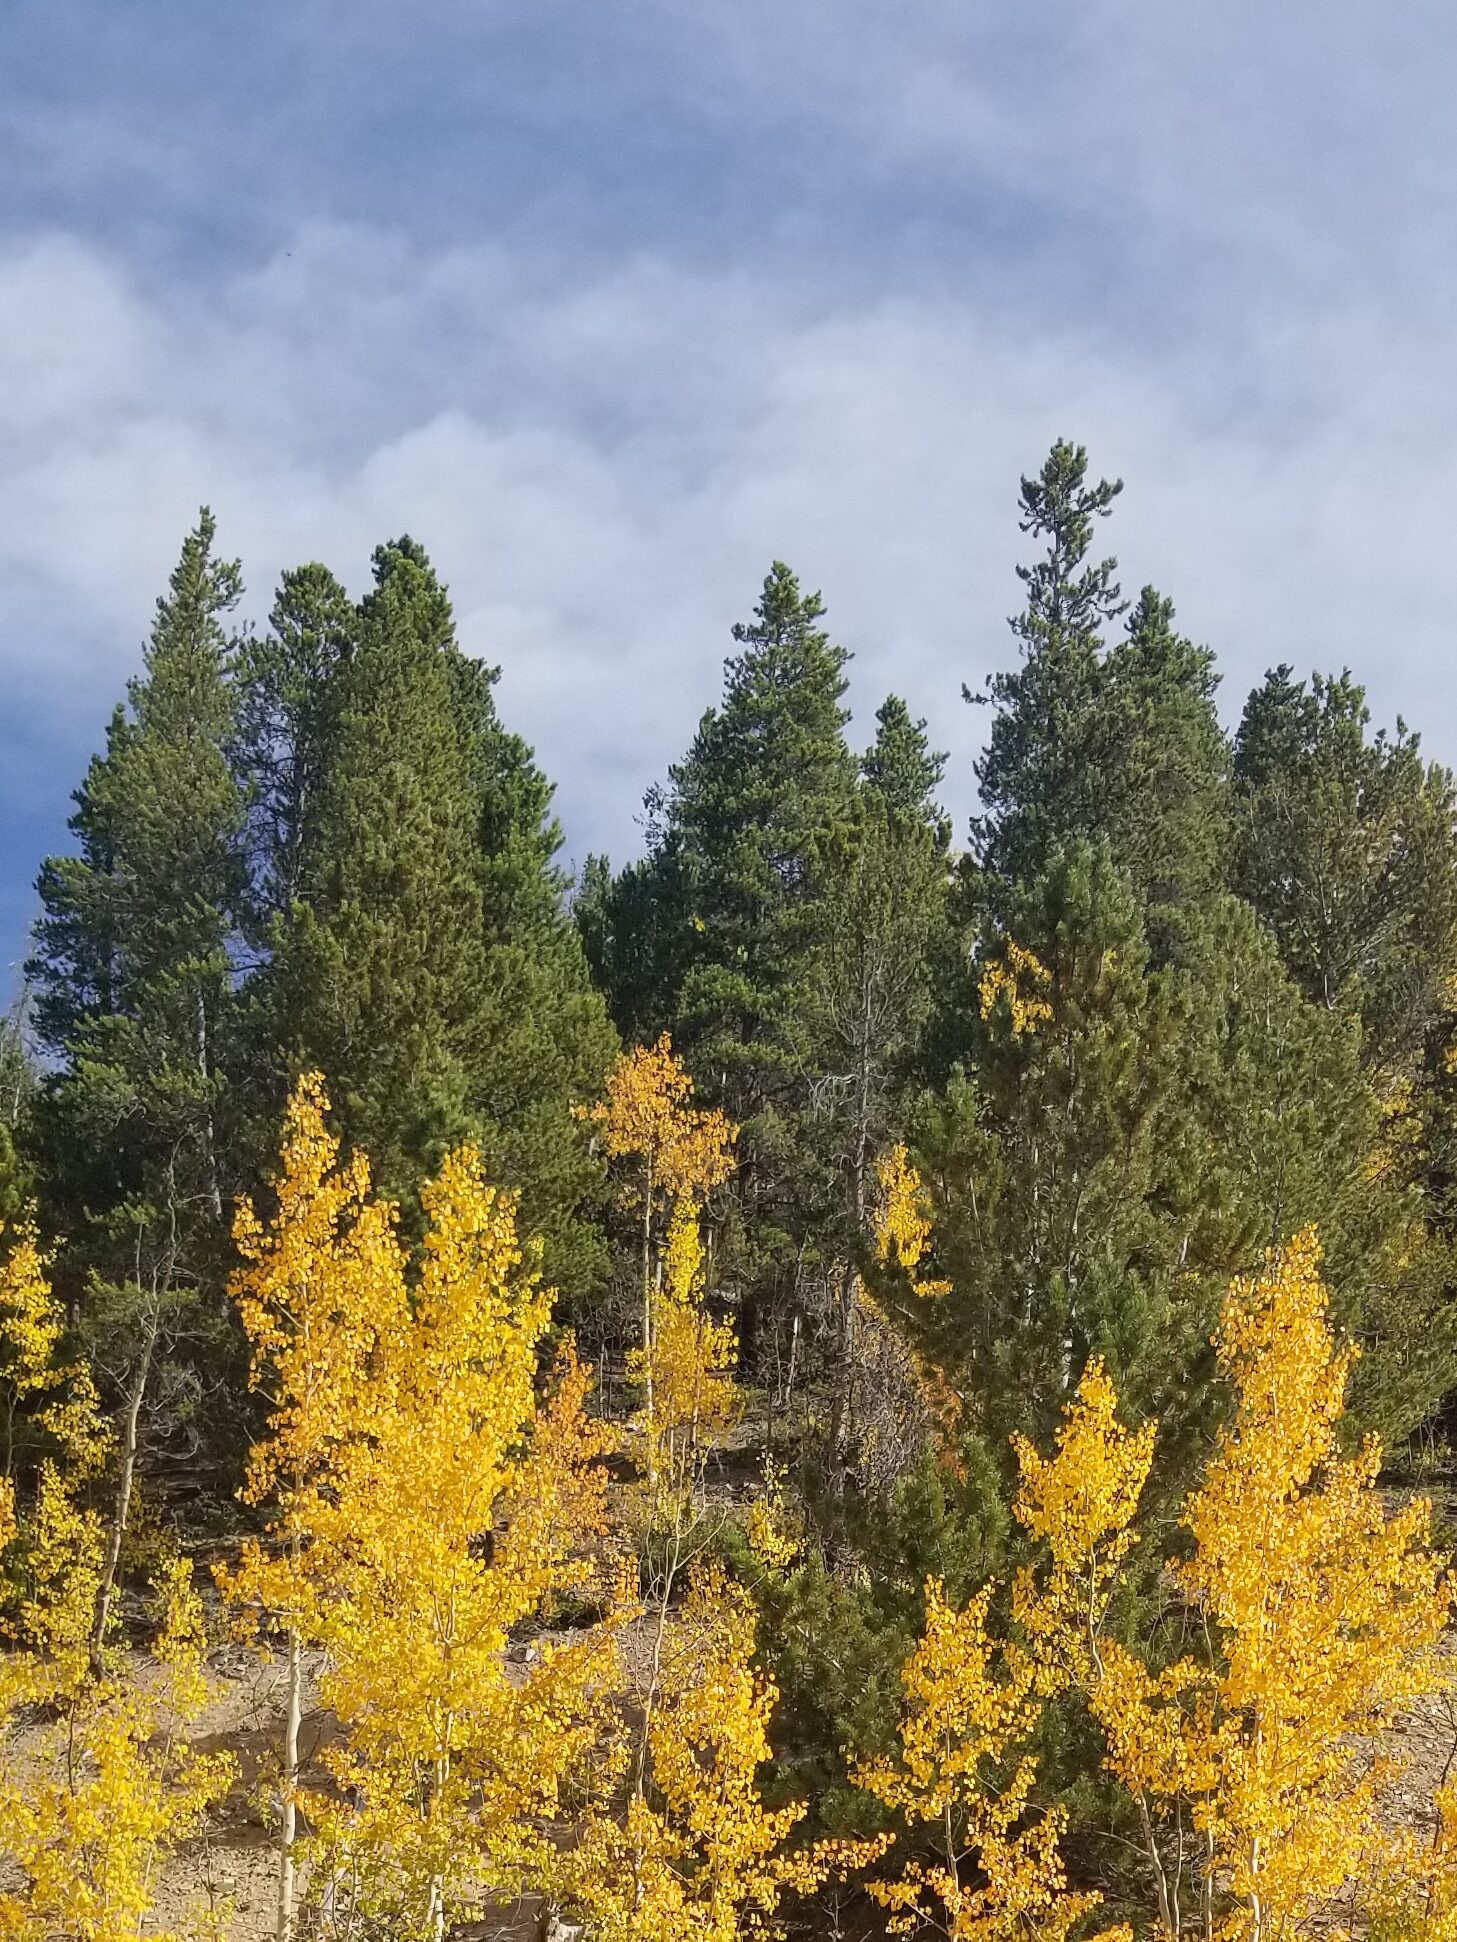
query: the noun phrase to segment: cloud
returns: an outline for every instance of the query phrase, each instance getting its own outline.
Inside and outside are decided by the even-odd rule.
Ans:
[[[24,106],[0,126],[18,194],[0,262],[0,670],[6,682],[0,957],[15,954],[36,857],[61,839],[66,797],[125,682],[183,533],[205,500],[244,566],[256,621],[283,566],[321,556],[357,588],[379,539],[412,530],[450,580],[466,645],[503,667],[502,705],[556,778],[571,851],[631,849],[642,791],[684,747],[772,557],[822,588],[853,663],[858,736],[887,688],[901,689],[953,755],[947,794],[963,828],[984,717],[957,697],[1008,653],[1017,477],[1065,432],[1128,485],[1108,534],[1130,588],[1153,579],[1222,658],[1228,713],[1271,661],[1356,668],[1383,718],[1403,709],[1438,753],[1457,753],[1457,677],[1450,654],[1457,351],[1447,324],[1457,292],[1446,236],[1453,145],[1438,103],[1457,18],[1423,0],[1406,10],[1120,0],[1101,10],[853,0],[747,1],[710,13],[686,0],[630,0],[610,18],[565,0],[425,0],[406,17],[371,0],[271,8],[289,34],[268,56],[258,29],[209,29],[147,0],[158,33],[88,36],[31,6]]]

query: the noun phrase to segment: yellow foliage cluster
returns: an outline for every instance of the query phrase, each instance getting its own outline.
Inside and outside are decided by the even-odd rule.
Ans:
[[[877,1159],[876,1172],[878,1191],[874,1215],[877,1257],[883,1263],[893,1265],[910,1278],[914,1293],[924,1298],[936,1298],[951,1292],[952,1282],[942,1279],[918,1279],[915,1272],[930,1247],[933,1224],[928,1194],[904,1143],[896,1143]]]
[[[636,1046],[619,1056],[608,1076],[605,1100],[587,1115],[601,1127],[605,1150],[614,1160],[634,1162],[619,1187],[623,1204],[641,1210],[642,1341],[629,1355],[629,1371],[643,1393],[642,1437],[652,1523],[682,1522],[700,1479],[701,1459],[708,1440],[732,1426],[740,1407],[731,1375],[737,1364],[737,1338],[731,1323],[714,1321],[707,1312],[701,1216],[706,1197],[732,1174],[737,1130],[721,1111],[695,1107],[693,1081],[664,1034],[653,1047]]]
[[[11,1407],[29,1406],[50,1440],[25,1509],[13,1476],[0,1477],[0,1558],[16,1558],[16,1577],[0,1587],[0,1640],[10,1648],[0,1660],[0,1937],[5,1942],[119,1942],[137,1935],[151,1907],[158,1857],[196,1830],[231,1775],[228,1761],[194,1754],[179,1733],[205,1700],[202,1611],[186,1560],[165,1560],[154,1583],[162,1618],[147,1667],[138,1672],[120,1653],[108,1652],[99,1677],[91,1665],[91,1641],[103,1548],[102,1522],[84,1501],[84,1489],[105,1460],[108,1440],[89,1369],[60,1359],[65,1326],[32,1231],[23,1229],[0,1271],[0,1364]],[[20,1750],[19,1725],[28,1716],[33,1723]]]
[[[755,1618],[745,1593],[712,1564],[698,1573],[675,1625],[662,1635],[660,1669],[643,1735],[620,1719],[598,1780],[604,1799],[611,1800],[615,1783],[631,1782],[624,1813],[596,1812],[562,1865],[562,1892],[586,1916],[594,1942],[736,1942],[744,1933],[777,1934],[771,1920],[787,1890],[812,1890],[823,1870],[813,1855],[785,1845],[805,1810],[797,1805],[771,1810],[762,1803],[757,1774],[769,1757],[768,1727],[777,1696],[773,1683],[753,1668]]]
[[[990,1018],[1000,998],[1005,995],[1013,1037],[1021,1037],[1053,1019],[1053,1006],[1045,994],[1051,987],[1051,974],[1033,953],[1008,937],[1002,956],[988,958],[983,965],[979,981],[980,1016],[984,1022]]]
[[[1040,1570],[1024,1567],[1013,1584],[1013,1610],[1037,1661],[1039,1685],[1049,1693],[1088,1678],[1097,1653],[1099,1629],[1118,1569],[1135,1542],[1133,1521],[1152,1462],[1156,1428],[1151,1422],[1135,1432],[1124,1431],[1117,1419],[1117,1395],[1100,1358],[1093,1357],[1084,1372],[1074,1403],[1064,1412],[1053,1457],[1044,1459],[1024,1437],[1013,1440],[1021,1478],[1013,1512],[1026,1531],[1044,1547],[1045,1560]]]
[[[543,1850],[535,1820],[554,1811],[559,1778],[582,1749],[586,1692],[600,1674],[603,1644],[546,1652],[521,1683],[511,1679],[506,1650],[513,1627],[591,1572],[581,1547],[602,1529],[601,1433],[583,1413],[589,1377],[565,1348],[549,1401],[537,1396],[538,1351],[550,1318],[550,1297],[517,1237],[515,1196],[488,1184],[473,1148],[453,1152],[421,1196],[428,1224],[418,1274],[412,1277],[392,1209],[372,1198],[363,1160],[341,1163],[320,1079],[304,1080],[290,1105],[275,1219],[265,1228],[247,1206],[239,1216],[238,1302],[254,1349],[255,1380],[273,1401],[268,1433],[253,1454],[246,1490],[269,1509],[274,1547],[253,1546],[224,1586],[234,1603],[256,1605],[327,1656],[321,1694],[340,1719],[345,1739],[326,1757],[334,1788],[306,1796],[313,1837],[304,1845],[320,1919],[344,1932],[383,1922],[393,1934],[437,1937],[458,1911],[494,1893],[514,1893]],[[285,1750],[284,1788],[298,1793],[296,1747]],[[279,1926],[291,1922],[288,1852]]]
[[[1222,1366],[1237,1389],[1237,1410],[1184,1514],[1193,1554],[1167,1568],[1188,1607],[1200,1649],[1159,1671],[1115,1643],[1105,1646],[1090,1696],[1108,1739],[1108,1765],[1133,1796],[1144,1819],[1165,1929],[1176,1938],[1190,1919],[1181,1903],[1179,1870],[1165,1861],[1159,1826],[1189,1830],[1196,1848],[1199,1926],[1233,1942],[1254,1942],[1305,1923],[1355,1877],[1376,1834],[1376,1796],[1382,1769],[1356,1757],[1352,1741],[1389,1723],[1396,1709],[1441,1682],[1433,1649],[1451,1614],[1452,1590],[1429,1546],[1430,1508],[1420,1499],[1388,1516],[1376,1488],[1381,1453],[1372,1439],[1354,1456],[1341,1455],[1336,1433],[1354,1350],[1336,1348],[1328,1326],[1316,1238],[1307,1231],[1230,1290],[1215,1340]]]
[[[927,1582],[925,1633],[901,1673],[906,1708],[895,1758],[861,1765],[856,1780],[908,1822],[937,1829],[935,1859],[914,1857],[896,1878],[870,1883],[870,1893],[892,1912],[892,1932],[911,1933],[928,1923],[959,1942],[1006,1942],[1027,1934],[1058,1942],[1098,1904],[1098,1895],[1070,1891],[1059,1845],[1067,1818],[1060,1808],[1031,1812],[1038,1765],[1027,1749],[1044,1698],[1066,1686],[1101,1631],[1117,1564],[1132,1542],[1129,1529],[1151,1458],[1151,1434],[1125,1432],[1116,1420],[1116,1399],[1100,1365],[1093,1363],[1068,1407],[1053,1456],[1044,1460],[1025,1442],[1018,1449],[1022,1485],[1014,1507],[1020,1522],[1050,1555],[1038,1571],[1028,1567],[1017,1581],[1014,1605],[1027,1641],[991,1634],[987,1624],[997,1587],[990,1583],[958,1610],[948,1604],[940,1581]]]
[[[585,1116],[600,1128],[604,1149],[610,1158],[636,1160],[639,1170],[626,1182],[625,1195],[636,1205],[660,1196],[669,1201],[687,1196],[699,1203],[731,1174],[737,1129],[722,1112],[693,1106],[693,1081],[664,1033],[652,1047],[635,1046],[618,1058],[608,1076],[605,1100],[586,1110]]]
[[[707,1442],[731,1428],[740,1414],[740,1400],[733,1379],[739,1347],[732,1322],[714,1320],[705,1308],[703,1274],[704,1251],[697,1208],[685,1197],[674,1205],[663,1250],[662,1283],[652,1292],[650,1341],[629,1352],[628,1371],[646,1390],[651,1380],[652,1418],[646,1429],[653,1443],[647,1467],[654,1482],[654,1518],[660,1524],[678,1501],[690,1499],[699,1480],[701,1459]]]

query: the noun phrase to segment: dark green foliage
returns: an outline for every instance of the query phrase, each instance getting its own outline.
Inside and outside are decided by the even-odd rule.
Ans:
[[[240,643],[237,674],[238,702],[232,759],[248,800],[252,891],[250,929],[263,944],[270,942],[270,925],[287,918],[294,902],[317,888],[306,881],[305,868],[320,859],[319,821],[335,747],[341,668],[353,651],[359,616],[343,587],[326,567],[312,563],[283,574],[266,632]]]
[[[602,997],[593,986],[581,937],[564,904],[568,882],[555,863],[562,832],[551,812],[552,789],[523,740],[502,728],[492,694],[498,671],[456,654],[450,664],[475,809],[482,959],[479,974],[483,1049],[472,1063],[467,1099],[475,1133],[497,1178],[520,1186],[524,1226],[545,1238],[547,1274],[570,1296],[580,1297],[598,1284],[606,1271],[606,1250],[596,1218],[604,1205],[602,1172],[571,1116],[571,1105],[596,1098],[618,1045]]]
[[[1172,602],[1145,586],[1116,641],[1105,637],[1110,622],[1123,612],[1113,558],[1089,561],[1095,521],[1108,515],[1122,484],[1086,485],[1087,454],[1060,441],[1035,480],[1023,479],[1021,530],[1047,540],[1047,554],[1033,566],[1017,569],[1027,589],[1027,607],[1011,624],[1023,657],[1019,666],[990,677],[990,695],[996,709],[985,755],[977,767],[984,812],[972,828],[982,874],[972,880],[973,896],[1006,913],[1010,890],[1044,868],[1054,847],[1081,838],[1102,842],[1130,880],[1145,912],[1150,952],[1157,963],[1176,951],[1193,913],[1222,889],[1229,862],[1228,746],[1216,714],[1214,657],[1175,632]]]
[[[804,595],[790,570],[777,562],[766,580],[752,622],[733,629],[739,651],[727,666],[723,702],[705,715],[686,758],[672,770],[651,868],[686,907],[669,1025],[706,1099],[725,1108],[741,1129],[734,1195],[740,1270],[751,1304],[798,1301],[805,1283],[804,1238],[838,1205],[834,1170],[812,1123],[816,1058],[813,968],[824,946],[828,917],[825,894],[833,847],[855,816],[856,764],[844,740],[845,655],[820,624],[824,610],[817,594]]]
[[[233,728],[225,618],[240,596],[239,568],[213,556],[214,522],[205,510],[158,605],[142,677],[129,684],[129,707],[112,717],[105,755],[93,759],[71,823],[79,854],[48,860],[38,881],[42,907],[32,963],[37,1037],[55,1061],[44,1112],[46,1215],[69,1238],[71,1268],[83,1259],[110,1281],[124,1278],[138,1251],[173,1247],[174,1226],[185,1238],[190,1273],[201,1276],[218,1254],[232,1182],[218,1134],[229,1090],[223,1062],[233,1014],[233,942],[242,893],[242,803],[225,753]]]
[[[235,1344],[223,1295],[232,1195],[243,1184],[230,1131],[237,1104],[229,1061],[234,1045],[237,928],[245,903],[242,799],[226,755],[235,728],[227,618],[241,591],[239,567],[214,556],[214,521],[204,509],[158,606],[143,668],[110,723],[105,754],[92,760],[70,825],[78,853],[48,860],[38,881],[42,907],[31,964],[36,1034],[52,1062],[32,1120],[42,1225],[61,1241],[54,1275],[99,1369],[106,1399],[127,1406],[128,1421],[194,1449],[205,1435],[212,1455],[237,1431]]]
[[[1094,829],[1132,881],[1145,908],[1154,956],[1162,959],[1194,916],[1224,885],[1228,864],[1230,810],[1228,786],[1229,749],[1214,706],[1218,680],[1211,651],[1192,644],[1173,629],[1173,604],[1146,586],[1129,613],[1126,630],[1104,661],[1093,737],[1101,812]]]
[[[950,827],[935,797],[943,779],[947,757],[929,749],[925,719],[913,720],[902,697],[889,695],[876,714],[877,732],[874,742],[861,761],[861,774],[864,784],[877,795],[891,814],[907,823],[924,825],[935,834],[938,848],[945,850],[950,842]]]
[[[1426,763],[1404,725],[1368,737],[1369,715],[1362,688],[1346,674],[1296,683],[1288,666],[1280,666],[1250,695],[1236,741],[1236,886],[1276,935],[1287,964],[1309,997],[1328,1007],[1351,1006],[1361,1015],[1366,1063],[1390,1073],[1416,1054],[1440,1001],[1438,987],[1451,962],[1457,911],[1457,799],[1449,771]]]
[[[1059,440],[1037,477],[1021,480],[1021,531],[1048,543],[1045,555],[1033,565],[1016,569],[1027,590],[1026,608],[1010,623],[1021,653],[1020,665],[991,675],[987,684],[994,712],[985,753],[975,768],[984,811],[972,830],[981,867],[993,877],[1010,884],[1036,875],[1056,843],[1098,831],[1103,806],[1096,763],[1093,724],[1100,692],[1103,629],[1122,609],[1114,559],[1089,560],[1096,521],[1108,516],[1122,481],[1087,486],[1087,451]],[[963,689],[967,699],[986,700]]]
[[[603,1272],[603,1248],[591,1218],[602,1175],[569,1111],[573,1100],[594,1097],[613,1052],[613,1036],[563,903],[565,884],[553,862],[561,836],[550,814],[551,789],[522,741],[502,728],[492,696],[496,673],[460,653],[448,596],[419,545],[407,537],[375,553],[375,588],[356,611],[339,607],[335,582],[312,567],[285,580],[268,649],[253,661],[268,683],[254,711],[270,766],[253,763],[256,797],[285,805],[267,819],[268,847],[254,869],[256,881],[291,886],[272,919],[270,960],[258,979],[257,1008],[268,1056],[261,1088],[275,1120],[288,1082],[313,1063],[328,1075],[347,1135],[371,1154],[383,1183],[409,1202],[420,1179],[459,1138],[478,1139],[495,1176],[521,1190],[523,1222],[546,1239],[548,1272],[578,1294]]]
[[[317,809],[315,841],[301,863],[312,890],[278,945],[286,1065],[319,1064],[328,1077],[350,1139],[367,1150],[388,1190],[407,1194],[450,1144],[467,1134],[470,1068],[484,1046],[478,1006],[481,926],[473,782],[457,721],[449,658],[454,651],[453,625],[445,592],[408,543],[377,549],[374,589],[360,609],[355,650],[339,665],[330,761]]]

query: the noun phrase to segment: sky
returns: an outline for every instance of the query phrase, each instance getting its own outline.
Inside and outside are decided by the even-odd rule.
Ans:
[[[865,743],[885,692],[902,692],[950,756],[945,798],[964,832],[986,716],[959,698],[1012,652],[1017,482],[1064,435],[1126,487],[1104,535],[1130,590],[1152,581],[1220,660],[1228,720],[1269,665],[1355,671],[1380,723],[1404,714],[1434,758],[1457,761],[1457,121],[1457,11],[1443,0],[1220,0],[532,0],[7,0],[0,51],[0,979],[23,959],[39,860],[65,844],[69,796],[139,660],[154,601],[203,502],[246,576],[243,618],[261,623],[281,569],[317,557],[361,591],[374,545],[406,530],[423,542],[453,592],[463,646],[501,667],[500,707],[557,783],[568,858],[634,852],[642,794],[686,745],[774,558],[821,591],[852,664],[853,736]]]

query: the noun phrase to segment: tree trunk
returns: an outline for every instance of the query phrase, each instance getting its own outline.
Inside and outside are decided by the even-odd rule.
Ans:
[[[302,1657],[298,1630],[291,1624],[288,1636],[287,1687],[283,1770],[281,1780],[281,1815],[278,1886],[275,1930],[276,1942],[290,1942],[294,1915],[295,1883],[294,1847],[297,1823],[296,1797],[302,1712]]]
[[[648,1475],[650,1483],[656,1483],[656,1453],[654,1411],[653,1347],[653,1295],[651,1265],[651,1248],[653,1171],[650,1160],[645,1173],[642,1242],[642,1317],[645,1414]]]
[[[139,1423],[160,1330],[161,1314],[160,1299],[154,1296],[140,1354],[134,1367],[123,1419],[120,1468],[101,1576],[96,1597],[90,1653],[92,1674],[99,1678],[103,1670],[103,1652],[114,1598],[120,1557],[129,1515],[139,1440]]]

